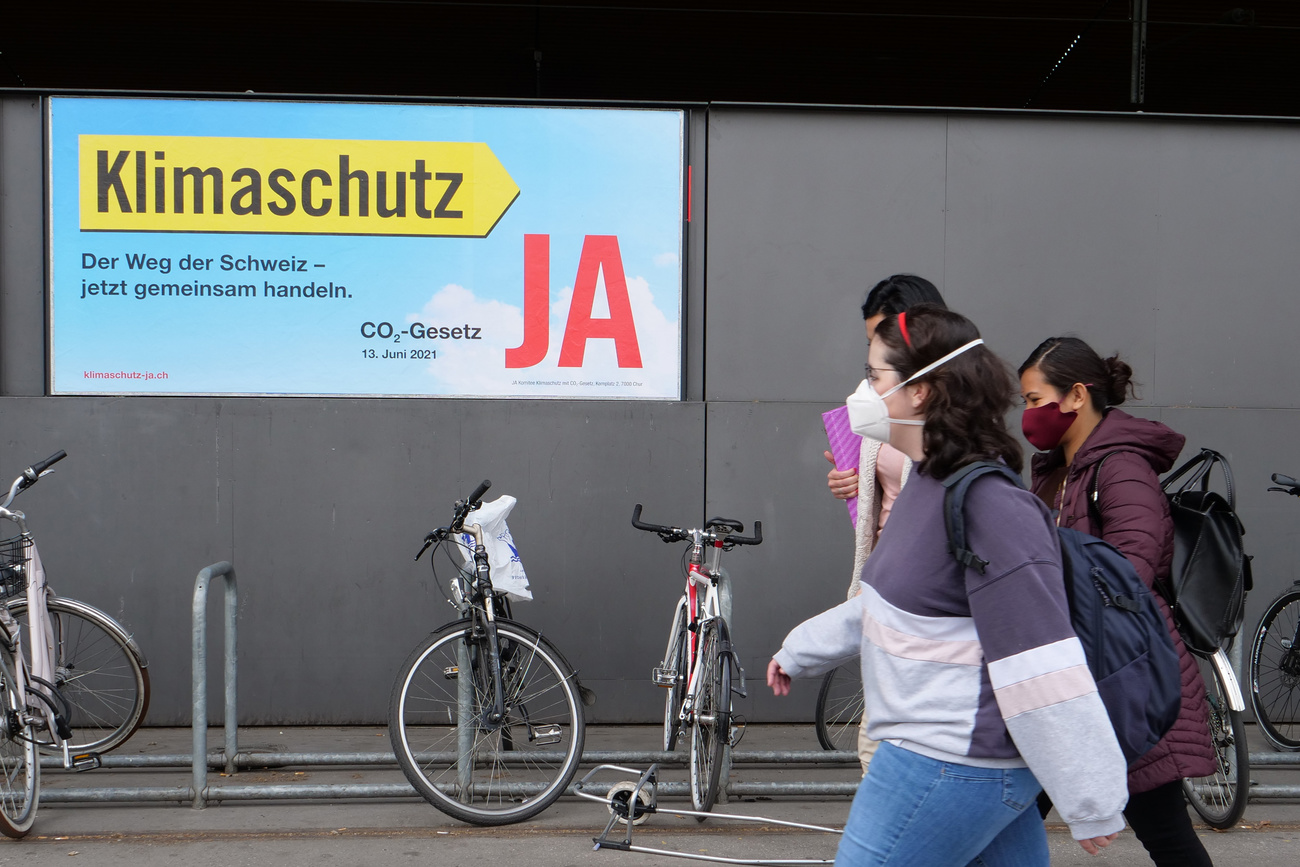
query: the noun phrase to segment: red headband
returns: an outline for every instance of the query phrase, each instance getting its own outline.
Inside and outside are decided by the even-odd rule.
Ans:
[[[912,348],[912,343],[906,327],[905,320],[906,310],[898,314],[898,323],[900,332],[906,344],[909,348]]]

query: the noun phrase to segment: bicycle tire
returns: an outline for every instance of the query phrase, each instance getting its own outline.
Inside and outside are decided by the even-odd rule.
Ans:
[[[577,770],[585,738],[584,712],[575,674],[562,655],[534,630],[502,618],[496,621],[507,716],[500,724],[485,720],[494,690],[485,635],[474,635],[470,621],[457,621],[438,628],[408,656],[395,683],[390,700],[389,730],[392,747],[408,781],[432,806],[461,821],[486,826],[516,823],[539,814],[565,792]],[[470,667],[472,690],[469,725],[461,727],[458,696],[463,651]],[[473,754],[467,768],[459,759],[458,737],[463,728]]]
[[[693,810],[708,813],[716,802],[725,750],[730,738],[731,674],[729,661],[723,656],[724,646],[728,645],[725,623],[719,617],[701,623],[697,664],[698,687],[692,715],[692,738],[690,756],[690,778]]]
[[[1226,698],[1226,688],[1210,660],[1197,656],[1198,665],[1206,684],[1209,709],[1209,728],[1217,764],[1216,771],[1207,777],[1183,779],[1184,793],[1195,810],[1208,825],[1221,830],[1233,827],[1244,813],[1249,795],[1250,771],[1248,745],[1241,712],[1232,710]]]
[[[0,833],[12,838],[25,837],[32,827],[39,798],[39,764],[32,725],[21,721],[27,713],[25,696],[17,689],[12,676],[16,669],[12,651],[6,643],[0,642],[0,695],[4,703],[4,716],[0,729]]]
[[[818,741],[824,750],[838,750],[857,751],[859,730],[864,710],[864,698],[860,667],[854,665],[844,665],[831,670],[823,676],[815,710],[815,724]]]
[[[686,652],[690,634],[686,628],[684,608],[678,607],[670,634],[670,643],[665,654],[664,667],[671,667],[676,673],[673,685],[667,688],[665,699],[663,741],[663,749],[670,752],[675,750],[682,728],[680,713],[688,676]]]
[[[83,602],[61,597],[51,597],[46,602],[55,635],[55,685],[70,707],[72,736],[67,745],[74,752],[108,752],[124,742],[141,726],[149,705],[151,692],[147,663],[124,628],[111,616]],[[24,629],[23,641],[28,642],[26,629],[27,599],[22,596],[8,603],[9,610]],[[48,733],[43,733],[37,744],[42,753],[61,753],[63,747],[50,741]]]
[[[1249,678],[1252,706],[1262,733],[1275,748],[1285,751],[1300,751],[1300,647],[1294,646],[1300,619],[1300,589],[1293,587],[1275,598],[1261,618],[1251,649]]]

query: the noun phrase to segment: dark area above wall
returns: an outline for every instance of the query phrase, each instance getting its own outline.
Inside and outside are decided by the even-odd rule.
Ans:
[[[6,10],[0,41],[0,87],[458,97],[812,103],[1283,115],[1300,114],[1300,4],[1277,0],[1235,6],[1224,0],[1062,0],[1050,4],[1017,0],[986,4],[939,0],[894,4],[829,0],[738,0],[609,2],[443,2],[439,0],[201,0],[189,3],[126,0],[115,3],[14,4]],[[1146,8],[1145,55],[1135,56],[1135,35],[1141,44],[1141,9]],[[1142,101],[1134,102],[1135,65],[1142,67]]]

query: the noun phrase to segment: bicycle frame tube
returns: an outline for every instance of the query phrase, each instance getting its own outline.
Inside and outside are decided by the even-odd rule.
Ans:
[[[693,639],[688,644],[689,656],[688,669],[689,675],[679,719],[684,724],[688,723],[694,710],[699,688],[698,639],[704,623],[720,616],[718,585],[719,567],[722,550],[721,544],[714,545],[706,568],[701,569],[697,559],[702,546],[697,535],[688,574],[688,627]],[[698,587],[702,583],[705,587],[703,603],[698,605]]]

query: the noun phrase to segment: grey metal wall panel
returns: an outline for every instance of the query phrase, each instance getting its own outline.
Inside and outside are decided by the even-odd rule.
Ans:
[[[1289,358],[1300,319],[1300,251],[1296,243],[1300,214],[1300,133],[1295,125],[1197,126],[1170,124],[1159,129],[1160,242],[1152,257],[1160,263],[1157,361],[1162,403],[1174,405],[1300,409],[1300,385],[1294,377],[1277,375],[1294,367]]]
[[[1065,333],[1077,334],[1107,353],[1119,348],[1141,374],[1144,399],[1160,402],[1160,384],[1154,373],[1158,314],[1157,279],[1161,264],[1153,253],[1159,234],[1157,208],[1157,157],[1148,146],[1156,128],[1121,122],[1015,118],[953,117],[949,126],[948,220],[945,253],[947,267],[946,300],[977,323],[989,345],[1014,367],[1043,339]]]
[[[509,521],[537,598],[516,608],[520,619],[551,637],[601,697],[591,716],[604,722],[657,717],[660,697],[647,680],[667,627],[640,612],[667,612],[660,571],[641,553],[663,545],[629,527],[632,504],[641,499],[664,513],[696,513],[703,498],[704,411],[701,404],[400,400],[0,398],[0,421],[6,432],[5,473],[63,446],[71,456],[24,499],[56,590],[107,608],[132,627],[151,662],[154,696],[150,724],[183,724],[189,716],[190,601],[196,572],[212,562],[230,558],[238,572],[240,599],[240,719],[249,722],[375,722],[385,720],[389,691],[398,666],[423,635],[452,616],[425,562],[411,562],[426,531],[448,519],[452,502],[485,477],[520,501]],[[214,627],[213,715],[220,717],[219,625]],[[638,690],[623,683],[634,672]]]
[[[1295,291],[1298,258],[1294,228],[1300,221],[1300,138],[1294,125],[1199,123],[1169,120],[953,116],[949,123],[945,289],[950,303],[979,323],[989,343],[1015,365],[1045,336],[1075,332],[1104,352],[1122,351],[1139,373],[1142,401],[1157,405],[1300,407],[1300,385],[1274,374],[1300,320],[1300,293]]]
[[[0,99],[0,394],[39,395],[45,391],[44,188],[41,100],[35,97],[7,97]]]
[[[944,180],[945,117],[938,115],[875,115],[846,112],[776,112],[712,108],[709,117],[709,219],[706,393],[710,400],[839,401],[857,385],[866,353],[859,307],[868,288],[886,275],[906,271],[919,273],[943,286]]]
[[[750,721],[811,720],[818,684],[800,682],[790,697],[777,699],[765,685],[766,666],[787,632],[801,621],[843,601],[851,578],[854,540],[845,504],[829,496],[825,476],[828,466],[821,454],[826,440],[819,415],[834,404],[765,401],[759,402],[710,402],[708,412],[707,513],[743,520],[748,531],[753,520],[763,521],[764,541],[760,546],[735,548],[724,561],[734,576],[732,635],[748,678],[749,698],[736,706]],[[809,730],[810,744],[815,748],[815,735]]]

